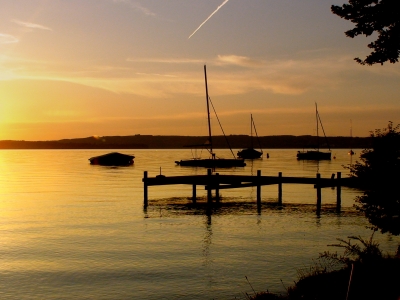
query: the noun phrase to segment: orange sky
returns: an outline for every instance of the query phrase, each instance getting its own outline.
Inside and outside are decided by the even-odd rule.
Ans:
[[[315,134],[315,101],[318,107],[327,135],[349,135],[351,119],[354,136],[367,136],[370,130],[385,127],[389,121],[400,124],[400,64],[361,66],[354,62],[354,57],[367,55],[369,38],[361,37],[354,39],[346,38],[343,32],[353,25],[330,13],[330,5],[344,3],[340,1],[315,0],[293,1],[252,0],[248,2],[214,0],[208,1],[163,1],[97,0],[75,1],[27,0],[1,0],[0,20],[0,139],[31,140],[48,140],[91,136],[147,134],[160,135],[207,135],[203,65],[207,64],[209,93],[226,134],[250,134],[250,114],[252,112],[259,135],[301,134]],[[214,116],[215,134],[221,134]]]

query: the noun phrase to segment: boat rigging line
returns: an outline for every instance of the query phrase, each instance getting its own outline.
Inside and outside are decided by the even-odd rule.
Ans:
[[[234,158],[236,158],[233,152],[228,140],[222,127],[222,125],[219,119],[213,104],[211,100],[211,97],[208,97],[208,99],[213,109],[213,110],[218,122],[224,136],[227,143],[232,154]]]
[[[257,139],[261,152],[263,152],[261,146],[260,140],[258,135],[254,121],[252,117],[252,116],[251,114],[252,127],[254,127],[254,130],[256,134]]]
[[[324,130],[321,119],[318,113],[318,118],[322,129],[324,134],[325,139],[328,147],[330,150],[330,146]]]

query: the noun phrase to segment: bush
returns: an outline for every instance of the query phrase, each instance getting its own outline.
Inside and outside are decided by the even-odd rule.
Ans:
[[[364,239],[359,236],[349,236],[348,240],[338,239],[339,243],[331,245],[335,247],[344,248],[344,253],[340,255],[336,252],[324,252],[319,255],[318,262],[307,270],[301,270],[299,273],[299,279],[294,286],[289,288],[285,297],[274,295],[270,293],[259,293],[248,299],[255,300],[271,299],[304,300],[332,300],[343,299],[355,300],[359,299],[366,300],[374,299],[396,300],[400,299],[400,254],[399,249],[395,256],[383,255],[379,248],[379,244],[373,241],[373,233],[369,239]]]
[[[362,152],[360,156],[361,161],[347,167],[350,171],[350,176],[356,180],[357,186],[364,190],[363,195],[356,198],[357,203],[355,206],[358,210],[363,212],[373,227],[379,228],[382,233],[389,232],[394,235],[400,235],[400,188],[399,184],[400,180],[400,139],[399,124],[395,128],[390,121],[388,127],[382,130],[376,130],[371,134],[372,142],[372,149],[367,149]]]

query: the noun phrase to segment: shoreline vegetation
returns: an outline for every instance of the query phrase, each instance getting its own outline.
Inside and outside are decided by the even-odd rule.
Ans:
[[[202,145],[206,146],[207,136],[181,136],[141,135],[137,134],[132,136],[94,136],[82,138],[42,141],[8,140],[0,140],[0,149],[185,149],[190,148],[190,145]],[[298,136],[286,135],[278,135],[276,136],[263,136],[258,138],[259,143],[263,149],[311,149],[316,148],[318,137],[309,135]],[[371,148],[371,137],[350,137],[338,136],[336,137],[328,137],[329,145],[320,145],[320,148],[343,149],[349,148],[360,149]],[[227,149],[231,148],[235,149],[246,148],[249,146],[250,135],[231,135],[226,137],[222,136],[213,136],[213,147],[216,149]]]
[[[341,247],[345,252],[341,255],[327,251],[320,253],[318,262],[303,272],[298,271],[299,279],[294,285],[288,288],[285,296],[273,294],[268,292],[256,293],[246,298],[250,300],[276,299],[297,300],[334,300],[338,299],[355,300],[383,299],[388,300],[400,300],[400,244],[394,255],[384,254],[379,247],[378,243],[373,240],[374,233],[378,231],[395,236],[400,235],[400,223],[399,219],[400,211],[399,191],[400,157],[400,125],[394,126],[391,121],[386,128],[378,129],[371,133],[372,148],[361,151],[359,160],[355,164],[348,167],[351,177],[357,179],[359,188],[363,191],[363,195],[355,197],[355,208],[360,212],[364,213],[370,224],[369,228],[374,230],[369,240],[364,239],[359,236],[348,236],[348,240],[338,239],[339,243],[327,246]]]
[[[298,281],[288,288],[286,295],[280,295],[269,292],[257,292],[253,289],[254,294],[250,295],[246,293],[246,299],[251,300],[334,300],[340,299],[347,300],[370,300],[374,299],[396,300],[400,299],[400,289],[398,284],[400,281],[400,245],[394,255],[384,254],[379,248],[379,244],[373,241],[373,233],[368,241],[358,236],[349,236],[348,240],[338,239],[339,243],[327,246],[339,247],[344,249],[343,255],[340,255],[336,252],[328,252],[320,253],[318,260],[311,266],[308,269],[298,270]]]

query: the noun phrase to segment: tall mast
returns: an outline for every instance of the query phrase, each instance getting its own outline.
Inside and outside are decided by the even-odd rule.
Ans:
[[[253,127],[254,125],[253,126],[254,123],[253,122],[252,113],[251,115],[251,127],[250,125],[251,131],[251,148],[253,148],[253,142],[252,133]]]
[[[209,102],[208,89],[207,80],[206,65],[204,65],[204,72],[205,80],[206,98],[207,109],[208,125],[209,137],[210,149],[211,155],[213,151],[212,146],[212,142],[211,125],[210,117]]]
[[[352,121],[350,118],[350,136],[352,139]]]
[[[319,125],[318,127],[319,123],[319,118],[318,114],[317,103],[315,103],[316,111],[316,120],[317,128],[316,126],[317,132],[316,131],[317,137],[317,149],[319,152]]]
[[[350,118],[350,143],[351,149],[349,153],[351,155],[355,154],[354,153],[352,149],[352,143],[353,145],[352,140],[353,140],[352,135],[352,121]]]

